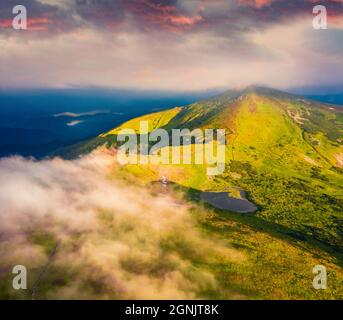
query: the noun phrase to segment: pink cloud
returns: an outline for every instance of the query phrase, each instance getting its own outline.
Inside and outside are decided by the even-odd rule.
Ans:
[[[244,5],[252,6],[256,8],[261,8],[267,6],[268,6],[275,0],[239,0],[239,4]]]
[[[0,20],[0,28],[11,28],[12,26],[12,20],[6,19],[2,20]]]
[[[176,32],[191,28],[196,25],[200,22],[203,21],[203,17],[199,15],[192,15],[188,16],[183,13],[179,12],[179,10],[176,6],[159,4],[154,3],[149,0],[145,0],[141,1],[136,1],[129,3],[127,3],[127,7],[131,13],[132,13],[137,17],[146,22],[145,25],[148,29],[150,25],[157,25],[167,31]]]
[[[34,18],[28,19],[27,23],[27,27],[29,31],[47,31],[48,29],[49,24],[52,22],[50,19],[42,17],[41,18],[37,17],[39,18]],[[0,28],[4,28],[8,29],[12,28],[12,20],[10,19],[3,19],[5,20],[0,20]]]
[[[188,25],[190,26],[195,24],[203,20],[204,19],[200,16],[191,17],[181,16],[171,16],[170,19],[171,22],[177,25]]]

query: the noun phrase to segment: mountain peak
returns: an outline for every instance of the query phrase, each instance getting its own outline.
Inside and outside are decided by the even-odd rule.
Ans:
[[[259,86],[255,85],[250,85],[252,86],[248,86],[242,90],[240,91],[243,93],[249,93],[266,94],[275,94],[286,93],[280,90],[268,87]]]
[[[277,89],[273,89],[273,88],[254,85],[251,85],[241,89],[234,89],[225,91],[224,93],[216,97],[217,98],[239,98],[239,97],[253,94],[257,95],[273,97],[286,98],[290,99],[290,98],[294,99],[299,98],[299,97],[293,94],[282,91]]]

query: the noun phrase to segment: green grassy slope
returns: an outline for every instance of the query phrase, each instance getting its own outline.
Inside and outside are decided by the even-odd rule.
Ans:
[[[275,223],[314,238],[337,248],[343,249],[342,237],[343,181],[341,157],[343,153],[342,139],[343,125],[342,114],[328,106],[323,105],[280,92],[261,88],[250,88],[242,92],[229,92],[221,96],[188,106],[150,115],[129,121],[118,128],[137,129],[141,120],[150,120],[151,130],[160,127],[170,130],[177,128],[225,128],[227,133],[227,162],[226,171],[220,176],[213,178],[207,177],[205,167],[200,165],[128,166],[125,170],[132,172],[147,182],[158,178],[162,174],[167,175],[169,179],[181,185],[200,190],[209,189],[222,190],[229,186],[243,187],[248,193],[249,197],[262,209],[256,214],[267,221]],[[111,145],[115,139],[116,129],[101,136]]]
[[[208,260],[192,260],[192,254],[187,253],[195,268],[206,268],[216,276],[222,287],[215,292],[203,293],[206,298],[322,299],[343,299],[343,195],[342,146],[343,120],[342,113],[331,107],[281,92],[262,88],[250,88],[243,91],[230,91],[218,97],[187,106],[134,119],[74,149],[75,154],[89,152],[99,145],[116,146],[116,136],[121,128],[138,130],[140,120],[150,121],[149,131],[158,128],[170,130],[178,128],[227,129],[226,168],[222,175],[212,177],[206,176],[206,165],[159,165],[155,164],[118,166],[113,170],[113,176],[126,180],[130,183],[142,184],[150,188],[152,182],[158,180],[164,175],[175,184],[174,188],[184,196],[183,201],[189,202],[192,207],[192,213],[205,237],[213,237],[225,242],[228,247],[238,251],[227,256],[216,254]],[[241,214],[215,209],[201,201],[201,190],[228,191],[235,187],[242,188],[247,192],[248,199],[254,202],[260,209],[254,214]],[[318,290],[312,288],[312,267],[317,264],[326,265],[328,272],[328,290]],[[184,253],[184,247],[176,239],[169,244],[174,249]]]

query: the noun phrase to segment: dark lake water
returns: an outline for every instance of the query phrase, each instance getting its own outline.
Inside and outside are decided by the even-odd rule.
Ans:
[[[258,210],[256,205],[244,198],[244,191],[241,191],[242,197],[241,199],[235,198],[229,196],[228,192],[202,192],[202,199],[209,204],[215,207],[222,210],[228,210],[233,212],[242,213],[252,213]]]

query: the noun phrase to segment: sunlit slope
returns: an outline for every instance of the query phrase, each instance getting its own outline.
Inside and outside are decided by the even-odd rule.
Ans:
[[[149,132],[150,132],[158,128],[164,127],[166,125],[175,117],[181,112],[182,108],[178,107],[172,109],[164,111],[154,113],[142,116],[129,121],[118,127],[113,129],[106,133],[99,136],[102,137],[107,137],[113,135],[117,135],[121,130],[125,129],[129,129],[134,130],[137,134],[140,129],[140,122],[147,121],[149,124]]]
[[[229,92],[221,96],[187,106],[183,108],[176,108],[134,119],[100,136],[111,142],[111,135],[115,136],[121,129],[134,129],[137,133],[141,121],[149,121],[149,131],[158,128],[164,128],[168,130],[186,128],[193,129],[198,128],[227,129],[228,161],[233,160],[253,162],[256,166],[271,167],[276,170],[286,167],[295,170],[299,169],[299,164],[324,168],[343,166],[343,149],[342,145],[343,121],[343,114],[329,108],[328,106],[318,104],[276,91],[258,88],[250,88],[242,92]]]
[[[216,238],[235,250],[228,254],[222,253],[200,258],[191,251],[189,244],[183,241],[184,232],[173,237],[166,248],[171,249],[192,262],[194,268],[204,268],[214,273],[222,286],[214,292],[206,291],[203,297],[220,298],[322,299],[327,298],[342,299],[343,233],[343,179],[341,159],[343,115],[337,109],[278,91],[261,88],[249,88],[243,91],[229,91],[217,97],[186,106],[152,114],[132,120],[98,137],[70,149],[74,155],[86,154],[101,145],[107,153],[106,147],[117,146],[116,138],[121,129],[132,129],[137,133],[141,121],[149,121],[149,131],[162,127],[168,131],[185,128],[193,129],[200,128],[225,129],[227,142],[226,151],[226,168],[223,174],[211,177],[206,174],[207,165],[165,165],[149,164],[115,165],[110,173],[116,179],[120,178],[133,185],[139,184],[148,190],[155,188],[158,197],[165,191],[158,181],[165,175],[169,180],[168,195],[174,197],[178,203],[187,202],[204,238]],[[236,187],[245,190],[249,200],[258,206],[259,210],[251,215],[215,209],[201,200],[202,190],[233,192]],[[312,286],[312,268],[316,264],[326,265],[329,285],[327,290],[314,290]],[[152,211],[156,208],[147,202]],[[139,260],[135,265],[141,265]]]
[[[143,120],[150,119],[154,123],[150,129],[160,127],[168,130],[186,128],[192,129],[197,128],[226,129],[226,171],[221,175],[213,177],[206,176],[206,165],[131,165],[123,168],[123,175],[130,173],[146,183],[158,179],[164,174],[172,181],[183,186],[199,190],[215,190],[220,191],[233,186],[242,188],[248,192],[250,198],[260,209],[256,215],[266,220],[288,228],[290,233],[309,236],[335,247],[343,248],[342,233],[343,208],[342,139],[343,118],[338,109],[277,91],[260,88],[250,88],[242,92],[232,91],[218,97],[184,107],[147,116]],[[100,137],[109,145],[115,144],[115,130]],[[141,117],[122,125],[121,128],[137,130]]]

